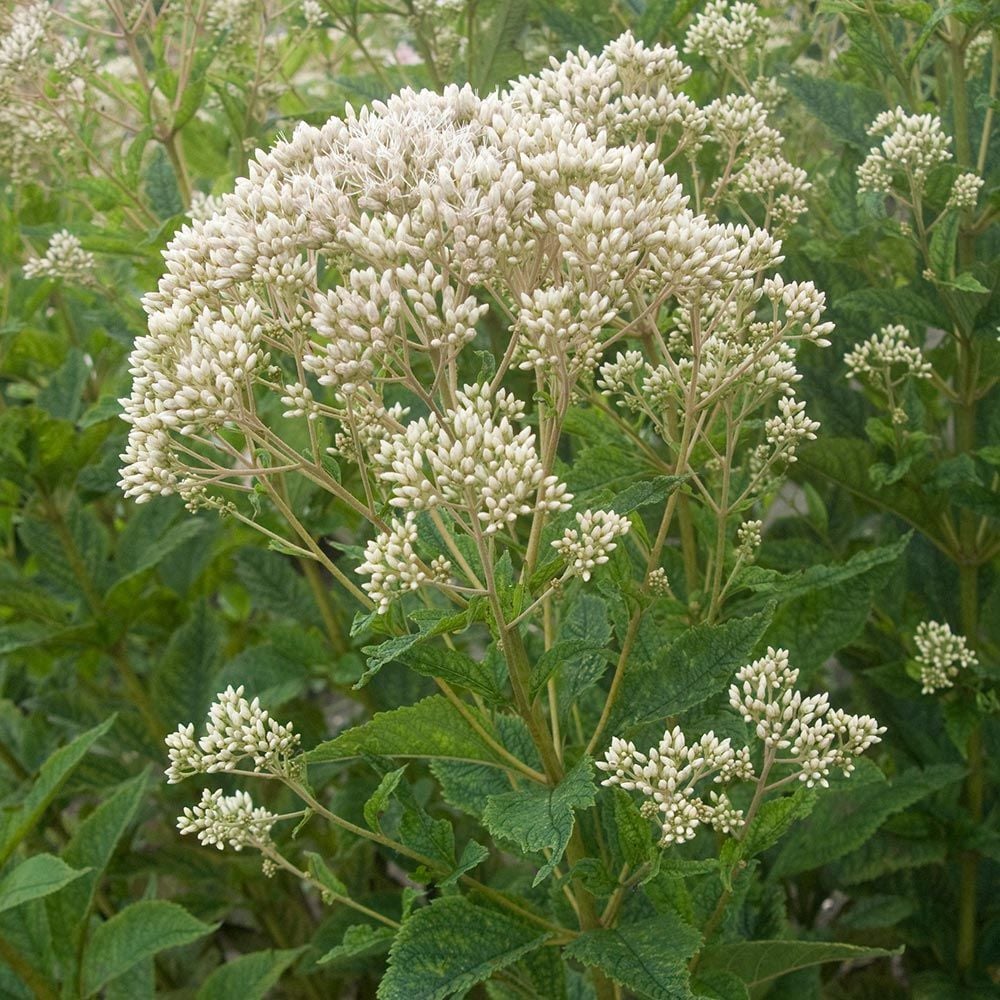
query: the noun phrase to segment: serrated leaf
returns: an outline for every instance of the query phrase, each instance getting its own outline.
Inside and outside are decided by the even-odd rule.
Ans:
[[[189,944],[211,933],[214,927],[198,920],[178,904],[157,900],[144,900],[130,905],[97,927],[91,937],[82,963],[81,976],[84,996],[91,996],[113,979],[122,975],[141,961],[168,949]]]
[[[4,863],[24,837],[32,830],[72,772],[80,763],[95,742],[109,730],[114,721],[114,716],[77,737],[72,742],[56,751],[42,766],[21,804],[0,813],[0,864]]]
[[[33,900],[42,898],[56,892],[87,873],[87,869],[72,868],[59,858],[47,853],[42,853],[28,858],[6,873],[0,880],[0,912],[10,910]]]
[[[284,972],[292,965],[305,948],[282,950],[266,950],[239,956],[216,969],[206,978],[197,993],[197,1000],[262,1000],[279,981]]]
[[[543,944],[548,935],[503,913],[476,905],[461,897],[452,896],[436,899],[428,906],[417,910],[404,922],[391,947],[388,969],[377,990],[378,1000],[441,1000],[459,994],[507,967]]]
[[[502,766],[494,752],[484,743],[454,706],[441,695],[433,695],[413,705],[377,714],[367,723],[350,729],[331,740],[321,744],[305,756],[310,764],[352,759],[367,754],[389,757],[442,759],[477,762]]]
[[[394,791],[398,785],[406,769],[405,766],[389,772],[384,775],[375,791],[365,804],[363,810],[365,820],[370,829],[376,832],[381,832],[380,817],[387,807]]]
[[[866,150],[873,144],[865,129],[880,112],[886,109],[885,101],[878,92],[856,84],[812,75],[800,74],[790,74],[782,78],[782,83],[793,96],[797,98],[816,119],[825,125],[835,137],[861,150]]]
[[[317,965],[330,965],[337,966],[355,960],[382,954],[388,951],[396,932],[391,927],[362,924],[349,926],[345,932],[342,942],[317,960]]]
[[[439,885],[443,887],[456,884],[461,876],[479,865],[489,857],[489,850],[474,840],[470,840],[465,845],[454,870],[445,878],[439,881]]]
[[[597,966],[610,978],[649,1000],[690,1000],[693,996],[690,989],[687,961],[696,951],[701,940],[700,933],[673,915],[663,915],[637,923],[583,933],[564,949],[569,956],[588,966]]]
[[[741,841],[741,857],[752,857],[771,847],[780,840],[795,822],[808,816],[816,805],[818,797],[813,789],[802,788],[791,794],[765,802],[753,820]]]
[[[893,951],[880,948],[869,948],[839,943],[772,940],[768,941],[737,941],[711,947],[702,952],[699,962],[699,969],[730,972],[738,976],[748,987],[753,987],[799,969],[832,962],[843,962],[898,955],[901,949]]]
[[[533,786],[489,797],[482,821],[492,835],[516,844],[522,852],[533,853],[550,850],[552,854],[535,876],[533,885],[537,885],[546,878],[560,861],[572,834],[574,823],[574,809],[590,807],[595,797],[592,762],[583,757],[555,788]]]
[[[955,262],[955,257],[961,214],[958,210],[952,209],[947,211],[936,227],[931,238],[929,250],[929,259],[934,272],[939,278],[946,279],[951,277]]]
[[[716,625],[699,625],[686,630],[654,659],[633,657],[627,669],[609,727],[610,732],[620,732],[623,728],[642,722],[659,721],[693,707],[724,690],[737,670],[745,664],[770,623],[771,612],[764,612]]]
[[[824,794],[809,818],[787,836],[770,871],[771,878],[787,877],[825,865],[862,846],[889,817],[925,797],[962,780],[966,770],[960,766],[944,764],[906,770],[889,784],[873,765],[862,768],[838,787]]]

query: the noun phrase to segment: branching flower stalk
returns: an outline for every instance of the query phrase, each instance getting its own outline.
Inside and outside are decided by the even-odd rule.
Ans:
[[[714,621],[755,546],[736,531],[753,506],[764,506],[799,447],[819,428],[794,394],[798,345],[828,345],[824,295],[810,282],[788,282],[773,271],[782,261],[779,233],[804,209],[805,176],[779,158],[783,140],[757,98],[731,94],[700,108],[682,89],[690,73],[673,48],[649,47],[625,34],[594,57],[582,51],[484,98],[463,86],[436,93],[408,91],[317,127],[301,124],[289,139],[255,154],[246,177],[176,234],[164,253],[166,274],[144,301],[149,327],[131,354],[132,393],[121,401],[130,430],[120,485],[138,503],[178,493],[190,509],[211,508],[261,530],[280,547],[320,563],[377,619],[421,601],[430,609],[482,615],[507,669],[514,711],[526,725],[544,774],[522,763],[513,770],[556,788],[567,775],[555,680],[533,690],[532,633],[540,628],[547,647],[561,595],[587,585],[613,559],[629,563],[637,514],[574,496],[559,466],[569,412],[592,403],[639,442],[654,471],[673,475],[643,566],[601,712],[584,752],[594,751],[609,721],[645,610],[656,597],[676,512],[690,501],[704,504],[714,520],[703,605],[691,569],[685,586],[692,617]],[[370,526],[371,535],[356,566],[360,589],[329,556],[289,497],[297,479],[315,502]],[[583,930],[601,925],[592,894],[575,879],[567,887]],[[503,326],[500,356],[479,351],[485,324]],[[695,154],[706,146],[718,147],[719,173],[702,176]],[[276,772],[307,804],[335,824],[293,773]],[[587,854],[578,826],[566,850],[571,867]],[[439,687],[464,716],[477,716],[440,678]],[[665,167],[675,156],[687,164],[687,182]],[[264,505],[292,530],[289,539],[275,531]],[[182,733],[173,749],[199,759]],[[477,720],[491,746],[504,742]]]

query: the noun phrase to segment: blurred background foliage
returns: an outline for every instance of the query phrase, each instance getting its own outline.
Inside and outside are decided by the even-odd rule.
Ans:
[[[268,548],[259,534],[208,513],[191,518],[178,500],[134,507],[115,485],[127,427],[117,418],[132,340],[144,327],[140,295],[155,286],[168,236],[243,173],[248,155],[305,120],[314,123],[398,90],[469,82],[486,91],[579,45],[594,51],[627,28],[647,41],[678,45],[701,3],[672,0],[463,0],[431,2],[70,0],[64,3],[4,4],[0,229],[0,862],[21,862],[0,875],[0,995],[14,997],[263,996],[276,982],[285,997],[373,996],[385,952],[317,965],[351,923],[288,878],[261,879],[258,859],[224,856],[181,841],[172,825],[188,795],[164,784],[162,737],[181,720],[200,718],[217,690],[239,682],[315,744],[355,717],[415,700],[429,681],[398,668],[384,670],[361,692],[350,690],[364,666],[349,627],[355,611],[316,566]],[[864,806],[831,796],[773,857],[759,912],[780,908],[796,926],[908,951],[893,962],[785,977],[769,996],[990,997],[1000,976],[1000,893],[995,771],[1000,749],[994,689],[1000,644],[1000,586],[997,579],[1000,322],[1000,137],[992,125],[997,103],[996,3],[827,2],[769,4],[773,32],[765,44],[709,66],[692,58],[697,97],[766,84],[787,142],[785,157],[808,170],[815,186],[809,212],[785,241],[788,278],[809,277],[826,290],[838,328],[833,351],[804,357],[805,397],[824,428],[797,468],[799,484],[770,515],[760,565],[784,572],[835,561],[915,531],[905,557],[881,571],[821,592],[796,609],[783,642],[847,648],[828,669],[859,689],[888,727],[889,770],[926,769],[888,794],[875,778]],[[942,271],[930,274],[886,198],[858,196],[855,172],[872,143],[864,128],[883,108],[940,112],[949,135],[965,127],[986,183],[977,216],[957,222],[951,244],[936,246]],[[840,356],[886,322],[943,330],[957,322],[973,353],[979,394],[965,439],[956,438],[954,409],[923,386],[904,402],[928,437],[901,452],[871,424],[878,410],[847,382]],[[924,618],[952,621],[980,647],[979,675],[944,698],[926,698],[907,671],[913,627]],[[338,862],[361,897],[398,890],[398,873],[374,863],[368,846],[330,843],[333,835],[307,825],[299,840]],[[357,552],[354,527],[306,492],[295,503],[333,559]],[[333,792],[348,817],[371,795],[374,778],[350,771]],[[42,10],[45,35],[25,59],[15,50],[17,19]],[[64,229],[79,240],[76,257],[24,271]],[[964,956],[954,934],[972,877],[975,951]],[[929,357],[949,376],[962,356],[946,336]],[[116,954],[111,931],[123,921],[137,928],[129,955]],[[966,272],[979,286],[954,287]]]

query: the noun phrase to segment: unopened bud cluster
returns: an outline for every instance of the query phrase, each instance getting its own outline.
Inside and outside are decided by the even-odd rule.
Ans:
[[[176,783],[196,774],[235,770],[244,761],[252,761],[252,770],[289,773],[299,742],[299,736],[294,732],[291,723],[280,725],[260,705],[257,697],[250,701],[245,698],[243,685],[235,689],[231,686],[219,694],[210,708],[205,733],[196,739],[193,724],[181,725],[165,738],[170,765],[165,773],[169,783]]]
[[[96,267],[96,262],[93,253],[83,249],[80,240],[74,235],[65,230],[61,230],[53,235],[43,256],[34,258],[26,262],[23,269],[25,278],[52,278],[75,283],[84,284],[91,280]]]
[[[177,821],[177,826],[182,834],[196,834],[200,843],[223,850],[227,846],[239,852],[245,847],[264,848],[270,843],[270,830],[278,817],[264,808],[255,806],[249,794],[240,790],[229,796],[223,795],[222,791],[203,789],[201,801],[197,805],[185,808],[183,814]]]
[[[976,653],[970,648],[966,637],[952,633],[950,625],[933,621],[924,621],[918,627],[913,638],[919,652],[915,659],[920,666],[922,693],[927,694],[953,686],[954,680],[961,670],[978,664]]]
[[[720,832],[738,835],[744,825],[744,812],[735,808],[726,793],[710,786],[756,781],[762,794],[776,767],[810,787],[827,785],[831,769],[836,768],[848,776],[854,768],[854,760],[877,742],[884,731],[871,716],[857,716],[830,709],[828,693],[806,696],[795,688],[799,671],[790,667],[787,650],[769,648],[765,656],[740,669],[729,692],[730,704],[752,728],[763,749],[761,766],[755,768],[751,746],[733,748],[731,738],[720,740],[711,731],[689,745],[679,726],[665,733],[659,745],[642,754],[632,743],[616,737],[598,767],[609,775],[602,783],[640,792],[647,798],[642,810],[660,824],[662,845],[681,843],[691,839],[700,825],[708,825]],[[699,783],[711,779],[707,796]]]

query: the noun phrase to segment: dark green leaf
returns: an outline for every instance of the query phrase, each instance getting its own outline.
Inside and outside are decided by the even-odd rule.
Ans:
[[[499,766],[499,759],[474,731],[455,707],[441,695],[434,695],[410,706],[375,715],[369,722],[346,731],[334,739],[319,745],[307,755],[307,760],[314,764],[354,758],[366,754],[390,757],[445,759],[482,762]]]
[[[82,877],[87,871],[72,868],[59,858],[47,853],[42,853],[28,858],[7,872],[0,880],[0,912],[12,909],[32,900],[42,898],[58,891],[73,881]]]
[[[532,884],[536,885],[548,876],[561,859],[572,833],[574,822],[573,809],[589,807],[594,801],[596,790],[594,785],[592,764],[589,758],[583,758],[556,787],[550,789],[533,786],[489,797],[482,821],[493,835],[514,843],[522,852],[535,853],[548,849],[552,852],[547,862],[539,870]]]
[[[262,1000],[278,982],[283,974],[305,949],[304,948],[260,951],[240,956],[215,969],[205,980],[197,994],[197,1000]]]
[[[734,973],[748,986],[752,987],[799,969],[831,962],[843,962],[893,956],[900,952],[877,948],[868,948],[847,944],[786,940],[732,942],[707,948],[701,955],[698,969],[724,971]]]
[[[610,979],[651,1000],[689,1000],[693,995],[690,990],[687,962],[697,949],[701,939],[700,933],[673,915],[663,915],[638,923],[584,933],[566,947],[567,954],[586,965],[599,967]]]
[[[497,911],[476,905],[461,897],[438,898],[428,906],[417,910],[404,923],[391,946],[388,970],[378,988],[378,1000],[442,1000],[465,991],[542,945],[547,936],[545,932]]]
[[[770,612],[765,611],[745,618],[735,619],[720,625],[699,625],[685,631],[654,660],[635,658],[629,663],[608,730],[615,733],[637,723],[665,719],[697,705],[725,689],[738,669],[746,663],[770,621]]]
[[[43,765],[25,797],[20,804],[0,813],[0,864],[4,863],[24,837],[32,830],[67,779],[96,741],[108,731],[114,721],[113,717],[75,738],[72,742],[56,751]]]
[[[81,973],[84,996],[91,996],[113,979],[127,972],[142,960],[167,949],[189,944],[213,932],[213,927],[198,920],[177,904],[156,900],[146,900],[131,904],[97,927],[93,933],[84,956]]]

